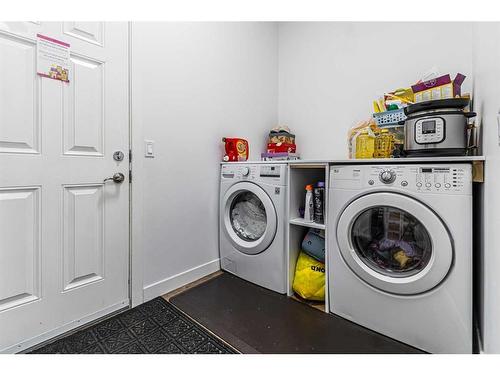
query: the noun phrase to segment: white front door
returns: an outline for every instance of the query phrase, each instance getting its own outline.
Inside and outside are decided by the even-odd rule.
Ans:
[[[18,351],[117,309],[128,306],[129,233],[128,124],[128,28],[126,23],[76,22],[0,22],[0,351]],[[71,67],[69,84],[36,75],[36,34],[41,34],[69,43],[71,47]],[[126,177],[123,183],[103,180],[120,172]],[[112,154],[121,150],[125,156],[124,161],[115,161]]]

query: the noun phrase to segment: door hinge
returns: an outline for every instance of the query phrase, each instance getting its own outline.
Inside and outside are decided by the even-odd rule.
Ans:
[[[133,150],[129,149],[129,162],[132,162],[132,151]]]
[[[132,183],[132,170],[129,169],[129,183]]]

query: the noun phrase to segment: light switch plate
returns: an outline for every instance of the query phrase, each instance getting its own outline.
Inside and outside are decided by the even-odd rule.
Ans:
[[[145,157],[148,158],[154,158],[154,141],[149,140],[145,140]]]

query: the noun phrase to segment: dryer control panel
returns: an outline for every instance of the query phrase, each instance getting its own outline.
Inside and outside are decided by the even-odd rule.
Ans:
[[[355,166],[347,165],[332,166],[330,172],[330,187],[344,189],[389,188],[394,188],[416,192],[442,194],[471,194],[472,190],[472,166],[469,164],[438,164],[434,165],[428,164],[388,164],[386,165],[359,165]]]
[[[259,164],[237,163],[234,164],[223,164],[221,167],[221,179],[222,181],[230,179],[235,180],[246,180],[258,182],[270,183],[280,185],[286,185],[286,178],[287,164]]]

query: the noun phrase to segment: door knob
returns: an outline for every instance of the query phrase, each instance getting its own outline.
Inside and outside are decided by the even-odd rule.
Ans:
[[[103,183],[106,183],[107,181],[111,181],[111,180],[116,183],[122,183],[125,179],[125,177],[123,173],[115,173],[112,177],[104,179]]]

